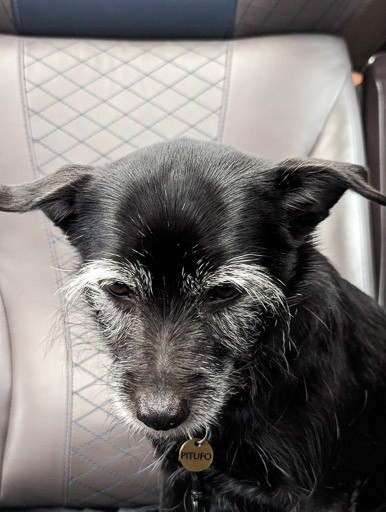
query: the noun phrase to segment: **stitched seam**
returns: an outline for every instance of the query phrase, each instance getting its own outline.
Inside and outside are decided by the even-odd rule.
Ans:
[[[7,420],[5,430],[4,441],[4,445],[3,452],[0,459],[1,464],[0,469],[0,497],[1,493],[3,478],[5,456],[7,449],[7,443],[10,431],[11,415],[13,400],[13,388],[14,390],[13,381],[13,358],[11,337],[11,333],[9,325],[9,321],[6,308],[4,299],[1,290],[1,285],[0,287],[0,304],[3,308],[6,325],[6,329],[8,337],[9,352],[10,370],[10,390],[8,412]]]
[[[35,180],[39,177],[37,169],[37,165],[36,160],[34,153],[34,149],[32,144],[32,140],[31,129],[29,121],[27,100],[25,88],[24,61],[24,50],[25,42],[24,38],[19,38],[19,84],[21,100],[24,124],[25,135],[27,143],[28,148],[28,152],[32,173]]]
[[[369,223],[369,204],[364,198],[360,197],[359,199],[362,203],[361,209],[364,210],[368,222],[366,223],[363,215],[359,215],[358,228],[360,232],[360,240],[359,247],[361,255],[361,259],[364,264],[361,273],[361,278],[363,289],[367,290],[369,294],[374,294],[374,275],[372,275],[373,265],[374,264],[371,250],[372,246],[372,237],[369,231],[370,226]],[[348,127],[351,133],[351,137],[353,150],[353,158],[356,163],[364,164],[360,156],[357,141],[359,141],[361,137],[353,116],[353,107],[356,108],[356,97],[343,92],[342,92],[347,106],[348,118],[349,118]],[[350,92],[355,95],[354,91]]]
[[[380,190],[384,195],[386,191],[385,160],[385,150],[382,143],[385,138],[384,130],[385,126],[384,111],[385,113],[385,92],[382,80],[376,80],[375,83],[377,89],[379,101],[378,106],[378,124],[380,147]],[[380,206],[380,231],[381,239],[380,256],[379,260],[380,264],[379,271],[379,275],[378,302],[384,307],[386,303],[386,233],[386,210]]]
[[[361,140],[361,135],[358,130],[357,124],[353,115],[353,107],[356,108],[355,97],[350,87],[351,95],[345,92],[347,85],[351,83],[351,74],[349,73],[342,85],[330,111],[329,112],[310,154],[311,156],[323,136],[325,129],[333,114],[339,100],[342,98],[346,105],[348,120],[347,127],[350,132],[351,149],[350,160],[359,164],[364,164],[359,151],[357,142]],[[369,234],[362,215],[359,215],[357,224],[360,235],[359,245],[360,259],[362,263],[361,282],[361,287],[370,294],[374,293],[373,280],[371,277],[371,268],[372,260],[370,252],[371,242],[371,237]],[[366,210],[366,205],[359,204],[360,211]]]
[[[72,472],[72,459],[71,454],[73,442],[73,424],[72,420],[73,412],[73,381],[72,350],[72,346],[70,338],[70,329],[64,318],[65,343],[67,356],[66,359],[66,389],[67,389],[65,418],[66,426],[65,431],[64,448],[65,460],[64,458],[63,479],[63,485],[64,503],[67,507],[70,502],[70,480]],[[61,296],[60,301],[63,308],[63,299]]]
[[[223,98],[222,107],[219,115],[218,128],[218,141],[221,142],[223,141],[224,132],[225,128],[225,122],[226,116],[228,109],[230,93],[231,73],[233,58],[233,43],[228,43],[226,49],[226,64],[224,81]]]
[[[11,428],[12,421],[13,407],[13,390],[14,388],[12,379],[13,375],[13,369],[12,346],[9,325],[7,317],[7,322],[9,334],[10,348],[11,370],[11,391],[9,411],[8,421],[7,426],[7,430],[5,440],[2,469],[1,476],[3,475],[4,463],[5,457],[7,450],[7,442]],[[22,42],[20,38],[18,41],[17,51],[18,55],[17,56],[19,67],[18,71],[19,83],[19,89],[22,105],[23,116],[24,122],[24,128],[26,128],[25,123],[24,105],[23,101],[22,82]],[[0,299],[3,299],[2,295]],[[27,134],[26,137],[28,139]]]
[[[28,150],[32,171],[35,179],[39,178],[38,166],[33,144],[32,131],[30,122],[27,93],[25,88],[26,82],[26,78],[24,74],[25,67],[24,63],[25,45],[25,38],[20,38],[19,49],[19,76],[24,124],[28,146]],[[65,504],[68,493],[68,483],[69,479],[67,466],[69,461],[68,434],[68,427],[69,409],[72,410],[69,406],[69,398],[70,380],[69,373],[71,370],[68,359],[71,358],[70,345],[68,341],[68,329],[66,324],[64,324],[64,332],[67,357],[66,385],[67,393],[65,419],[66,422],[64,448],[63,491],[63,497]],[[59,287],[60,278],[56,269],[58,266],[58,260],[54,245],[52,241],[52,234],[46,220],[42,216],[43,229],[45,233],[53,265],[53,270],[57,286]],[[61,308],[63,312],[63,305],[62,298],[60,298]]]
[[[359,123],[357,123],[354,114],[354,110],[358,108],[356,92],[353,88],[350,81],[350,85],[349,89],[347,93],[345,93],[346,87],[342,90],[342,95],[344,96],[347,106],[349,121],[349,128],[351,132],[351,136],[353,153],[354,162],[362,165],[366,165],[366,157],[364,154],[362,143],[363,139],[363,136],[361,128],[361,118]],[[362,147],[361,151],[358,149]]]
[[[349,72],[345,77],[342,82],[341,86],[340,86],[332,103],[330,109],[326,115],[324,122],[323,122],[319,131],[317,135],[314,143],[308,153],[308,156],[312,156],[315,150],[324,134],[324,131],[329,121],[332,114],[336,107],[339,100],[348,80],[351,80],[351,73]]]

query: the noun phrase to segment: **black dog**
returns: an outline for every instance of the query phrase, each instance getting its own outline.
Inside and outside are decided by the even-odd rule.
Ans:
[[[116,408],[124,422],[153,439],[161,455],[164,474],[162,510],[184,510],[184,499],[191,477],[178,463],[177,454],[180,444],[192,435],[201,436],[209,426],[215,461],[203,477],[214,498],[237,511],[296,512],[381,511],[386,510],[386,314],[376,303],[340,277],[313,245],[312,232],[347,188],[385,206],[386,198],[366,184],[366,171],[358,165],[295,158],[276,165],[216,144],[180,140],[148,147],[104,168],[68,166],[34,183],[0,189],[0,210],[22,212],[39,208],[64,231],[81,256],[82,264],[68,291],[70,300],[81,294],[87,302],[112,361],[111,368]]]

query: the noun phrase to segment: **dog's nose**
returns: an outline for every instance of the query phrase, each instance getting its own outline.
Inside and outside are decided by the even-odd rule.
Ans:
[[[174,397],[172,401],[166,405],[160,405],[151,403],[141,398],[137,400],[137,418],[147,426],[155,430],[169,430],[177,427],[187,419],[190,411],[186,400]]]

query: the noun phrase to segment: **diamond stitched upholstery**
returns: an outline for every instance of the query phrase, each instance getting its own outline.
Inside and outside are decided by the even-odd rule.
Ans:
[[[49,172],[68,162],[80,161],[94,165],[106,159],[117,159],[132,149],[163,140],[167,137],[186,136],[209,140],[216,138],[224,77],[226,43],[127,43],[56,40],[54,44],[46,40],[27,40],[25,44],[25,77],[33,140],[39,167],[42,172]]]

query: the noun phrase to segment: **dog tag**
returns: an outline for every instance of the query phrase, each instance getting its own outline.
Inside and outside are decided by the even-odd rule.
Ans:
[[[205,441],[201,443],[199,438],[194,438],[185,442],[181,447],[179,453],[179,460],[186,469],[191,472],[199,472],[209,468],[213,461],[213,450],[209,442]]]

